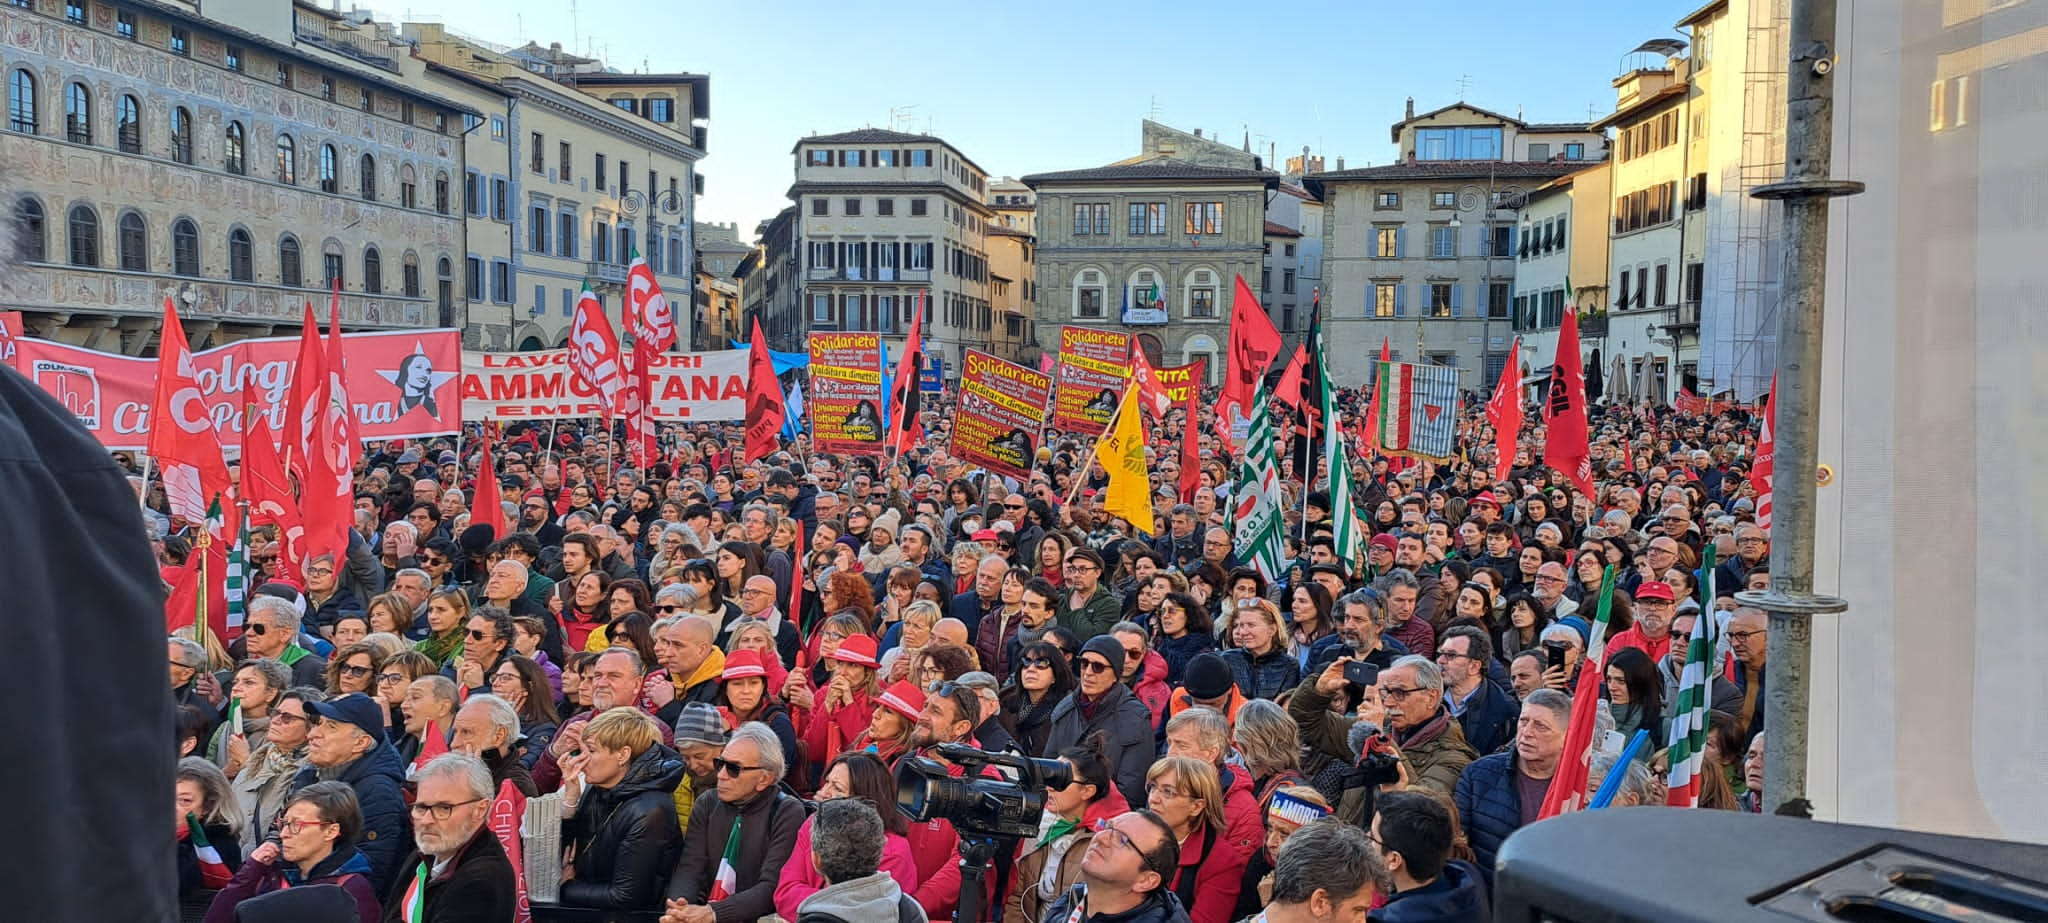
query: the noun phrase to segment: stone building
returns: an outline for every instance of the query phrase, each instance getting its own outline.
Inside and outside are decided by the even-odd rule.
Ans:
[[[28,334],[135,356],[153,351],[166,297],[176,300],[194,348],[297,330],[306,301],[325,302],[329,279],[341,282],[343,326],[351,329],[412,328],[461,324],[463,311],[455,286],[466,231],[458,214],[464,118],[475,112],[406,80],[404,49],[373,30],[305,4],[227,3],[203,18],[190,3],[101,0],[20,0],[0,7],[0,72],[7,80],[8,118],[0,142],[18,240],[17,258],[0,309],[21,309]]]
[[[1043,349],[1057,349],[1058,327],[1070,324],[1133,332],[1154,365],[1177,365],[1199,358],[1207,359],[1209,381],[1219,381],[1238,276],[1256,287],[1264,259],[1267,236],[1266,202],[1279,183],[1278,175],[1262,170],[1203,165],[1164,158],[1088,169],[1038,174],[1021,178],[1037,194],[1038,242],[1036,253],[1038,340]]]

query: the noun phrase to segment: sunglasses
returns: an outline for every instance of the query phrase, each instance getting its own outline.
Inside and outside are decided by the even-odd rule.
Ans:
[[[758,770],[764,768],[759,766],[748,766],[720,757],[713,760],[714,767],[720,775],[729,775],[736,778],[744,772]]]
[[[259,637],[266,635],[269,627],[261,623],[254,622],[250,622],[245,625],[245,633],[251,635]]]
[[[1052,669],[1052,661],[1048,659],[1040,657],[1025,658],[1020,665],[1024,668]]]
[[[663,605],[655,607],[657,613],[666,615],[679,613],[684,611],[682,606],[670,604],[672,605]]]
[[[1103,661],[1093,660],[1085,658],[1081,660],[1079,665],[1084,672],[1092,673],[1099,672],[1112,672],[1112,668],[1107,662]]]
[[[339,673],[346,676],[355,677],[365,676],[372,672],[371,668],[362,666],[352,665],[344,665],[339,668]]]
[[[474,641],[484,641],[490,639],[490,633],[482,630],[470,629],[467,632],[468,639]]]

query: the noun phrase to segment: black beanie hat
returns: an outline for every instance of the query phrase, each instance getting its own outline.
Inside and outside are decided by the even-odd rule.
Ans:
[[[1113,675],[1117,680],[1122,678],[1126,657],[1126,653],[1120,641],[1111,635],[1105,634],[1090,639],[1082,645],[1081,653],[1094,652],[1104,657],[1111,666]]]
[[[1188,662],[1183,672],[1183,688],[1193,698],[1205,700],[1217,699],[1228,695],[1234,684],[1232,673],[1227,663],[1218,655],[1212,652],[1205,652],[1197,655]]]

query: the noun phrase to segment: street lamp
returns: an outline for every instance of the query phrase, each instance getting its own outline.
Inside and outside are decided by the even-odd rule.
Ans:
[[[1528,200],[1527,192],[1520,185],[1495,185],[1490,177],[1486,186],[1470,183],[1460,188],[1457,195],[1457,212],[1470,212],[1483,211],[1483,227],[1482,247],[1486,260],[1485,285],[1490,286],[1493,277],[1492,262],[1496,254],[1494,230],[1497,212],[1502,209],[1516,214],[1526,207]],[[1482,317],[1482,367],[1480,371],[1482,384],[1487,373],[1486,364],[1494,353],[1490,333],[1492,313],[1496,309],[1489,303]],[[1462,228],[1463,222],[1455,212],[1448,223],[1454,228]]]

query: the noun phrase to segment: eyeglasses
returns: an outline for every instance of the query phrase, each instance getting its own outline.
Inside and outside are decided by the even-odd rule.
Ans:
[[[1740,631],[1729,631],[1725,634],[1731,641],[1739,643],[1746,643],[1749,638],[1758,635],[1763,635],[1767,634],[1767,629],[1756,629],[1758,630]]]
[[[1084,658],[1080,662],[1079,666],[1085,672],[1112,672],[1111,666],[1105,661],[1092,660]]]
[[[501,682],[510,683],[518,683],[522,681],[521,675],[516,672],[502,672],[494,674],[490,678],[491,684],[495,685]]]
[[[245,633],[260,637],[266,635],[268,631],[268,627],[262,623],[252,621],[245,624]]]
[[[449,819],[456,808],[479,802],[484,799],[474,798],[468,800],[450,803],[418,803],[411,805],[409,809],[411,814],[415,818],[429,816],[438,821],[445,821]]]
[[[380,673],[375,679],[380,683],[395,683],[405,681],[406,677],[404,673],[397,672]]]
[[[1440,650],[1437,654],[1435,660],[1440,663],[1460,659],[1465,659],[1470,660],[1474,659],[1467,654],[1444,650]]]
[[[335,571],[332,567],[316,567],[307,568],[304,572],[306,576],[318,576],[322,577],[334,575]]]
[[[294,836],[307,829],[316,829],[332,825],[328,822],[309,821],[281,820],[278,826],[279,832],[287,836]]]
[[[729,775],[736,778],[745,772],[759,770],[763,768],[759,766],[748,766],[720,757],[713,760],[714,767],[720,775]]]
[[[1021,663],[1021,668],[1051,669],[1052,665],[1052,661],[1041,657],[1025,658]]]
[[[355,677],[361,677],[369,674],[373,671],[370,667],[345,664],[339,667],[338,671],[340,675]]]
[[[664,614],[673,614],[683,612],[683,607],[679,605],[669,604],[657,606],[656,609],[657,613]]]
[[[483,641],[491,639],[491,633],[487,631],[476,629],[469,629],[467,632],[468,639],[474,641]]]
[[[1539,574],[1536,578],[1536,582],[1547,584],[1562,584],[1566,582],[1566,578],[1559,576]]]
[[[1380,692],[1383,700],[1391,698],[1403,698],[1424,690],[1420,687],[1403,688],[1399,687],[1381,687]]]
[[[1106,818],[1095,822],[1094,829],[1097,836],[1112,846],[1137,852],[1138,850],[1132,838],[1112,824]]]
[[[442,557],[431,555],[423,555],[421,559],[422,564],[426,566],[439,566],[450,563],[449,559]]]
[[[1172,786],[1148,783],[1145,788],[1148,795],[1156,794],[1169,799],[1178,799],[1191,796],[1189,793]]]
[[[281,723],[286,724],[309,721],[306,715],[287,712],[279,710],[273,713],[271,721],[273,725]]]

